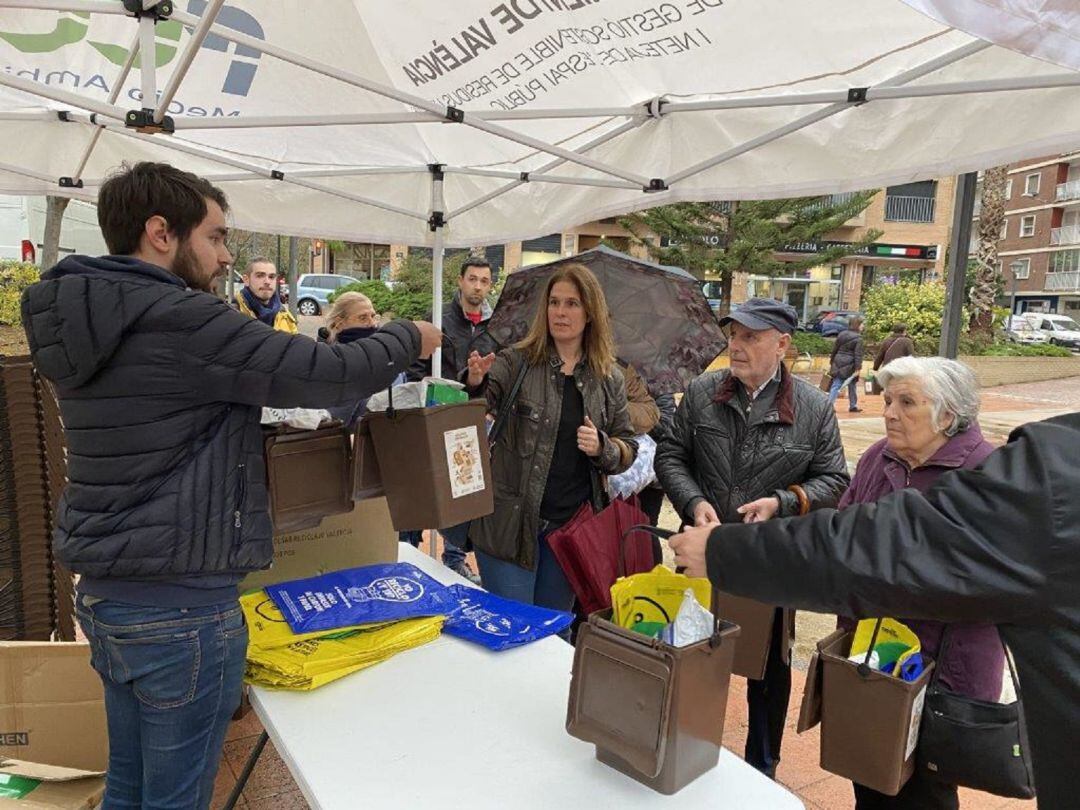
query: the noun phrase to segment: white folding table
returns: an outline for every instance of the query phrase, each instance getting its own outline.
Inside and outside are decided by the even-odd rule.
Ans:
[[[315,808],[369,808],[501,810],[535,808],[614,810],[661,807],[799,810],[802,801],[724,749],[718,766],[673,796],[663,796],[595,760],[594,747],[568,736],[564,728],[573,649],[556,637],[497,654],[452,637],[444,637],[309,693],[251,688],[251,704],[310,805]],[[400,544],[400,557],[446,584],[465,581],[407,544]]]

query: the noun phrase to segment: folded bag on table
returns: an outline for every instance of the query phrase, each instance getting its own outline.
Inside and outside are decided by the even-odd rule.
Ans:
[[[320,630],[332,630],[357,625],[445,614],[445,586],[410,563],[391,563],[340,570],[313,577],[267,586],[266,592],[277,606],[294,633],[300,634]]]
[[[574,615],[568,612],[553,610],[502,598],[476,588],[454,584],[446,589],[447,608],[446,633],[483,646],[495,651],[500,651],[532,642],[562,631],[571,624]]]

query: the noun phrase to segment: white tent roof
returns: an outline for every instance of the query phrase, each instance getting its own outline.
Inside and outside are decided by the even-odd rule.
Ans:
[[[0,192],[93,196],[102,179],[122,160],[165,160],[205,175],[227,191],[237,226],[263,231],[367,241],[435,244],[428,222],[432,209],[444,211],[446,245],[467,246],[544,235],[581,222],[673,201],[752,198],[839,192],[947,175],[1080,146],[1080,5],[1073,0],[631,0],[395,0],[325,0],[302,3],[178,0],[170,24],[124,16],[121,0],[0,0]],[[123,123],[156,88],[177,132],[141,136]],[[141,32],[147,50],[156,33],[157,71],[127,71]],[[445,165],[445,182],[433,185],[429,164]],[[961,25],[1002,44],[994,45],[948,26]],[[83,186],[58,189],[60,177]]]

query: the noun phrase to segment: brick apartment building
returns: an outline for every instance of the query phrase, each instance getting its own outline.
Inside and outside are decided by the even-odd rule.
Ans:
[[[998,247],[1005,288],[1004,306],[1010,306],[1015,289],[1015,312],[1032,311],[1065,314],[1075,317],[1080,315],[1080,151],[1069,154],[1025,161],[1012,165],[1008,172],[1006,214]]]

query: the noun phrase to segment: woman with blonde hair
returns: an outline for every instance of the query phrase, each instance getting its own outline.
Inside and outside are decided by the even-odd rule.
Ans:
[[[476,351],[469,357],[467,382],[471,392],[485,395],[491,415],[510,409],[503,433],[495,439],[492,466],[495,506],[493,514],[472,522],[469,535],[475,547],[481,578],[487,590],[507,598],[562,610],[571,610],[575,595],[546,541],[549,534],[566,523],[585,502],[602,505],[604,496],[600,475],[622,473],[636,457],[636,443],[628,412],[624,380],[615,360],[614,341],[605,298],[596,277],[581,264],[567,264],[553,271],[529,333],[520,344],[482,358]],[[521,380],[517,397],[509,401],[519,375]]]
[[[335,299],[327,317],[327,329],[326,343],[349,343],[372,336],[379,329],[379,317],[369,297],[359,292],[350,291],[341,294]],[[354,403],[327,408],[333,417],[342,421],[350,429],[366,412],[367,397]],[[403,374],[391,385],[395,385],[404,380]]]

